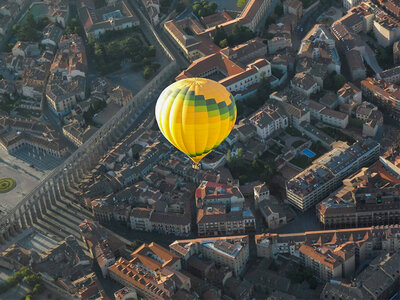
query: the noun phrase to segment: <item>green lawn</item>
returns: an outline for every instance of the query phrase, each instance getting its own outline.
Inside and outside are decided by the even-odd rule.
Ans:
[[[293,148],[296,148],[304,144],[304,141],[302,140],[299,140],[295,141],[292,145]]]
[[[40,18],[47,16],[49,12],[48,7],[46,4],[42,3],[34,3],[29,10],[37,22]],[[21,21],[21,24],[24,24],[26,21],[27,15],[29,14],[25,14]]]
[[[333,138],[340,141],[349,142],[347,143],[352,144],[356,141],[352,137],[344,133],[339,129],[330,127],[322,127],[321,130]]]
[[[305,155],[300,155],[295,157],[289,162],[303,169],[307,168],[308,167],[312,164],[312,159],[308,157]]]
[[[302,133],[300,131],[293,127],[287,127],[285,130],[287,133],[293,136],[302,137]]]

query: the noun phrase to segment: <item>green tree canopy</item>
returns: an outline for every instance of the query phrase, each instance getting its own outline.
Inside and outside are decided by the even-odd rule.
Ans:
[[[195,1],[192,6],[193,13],[198,17],[205,17],[211,15],[215,13],[218,7],[218,5],[214,2],[210,2],[203,0],[199,0],[201,1]]]
[[[246,4],[246,0],[237,0],[237,6],[240,8],[244,8],[244,7]]]

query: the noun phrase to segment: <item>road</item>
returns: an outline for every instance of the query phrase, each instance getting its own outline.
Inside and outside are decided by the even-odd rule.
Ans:
[[[137,5],[137,2],[133,0],[130,0],[131,5],[139,17],[141,24],[144,24],[146,26],[141,26],[142,31],[153,45],[156,45],[158,51],[163,52],[159,43],[154,36],[152,32],[152,28],[154,29],[161,41],[171,53],[175,58],[177,63],[181,69],[185,68],[190,64],[183,55],[166,35],[163,29],[159,27],[153,28],[153,27],[145,16],[148,12],[143,12],[144,7],[140,5]]]

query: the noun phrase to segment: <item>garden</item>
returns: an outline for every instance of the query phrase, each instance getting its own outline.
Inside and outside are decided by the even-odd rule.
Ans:
[[[143,76],[147,79],[151,78],[160,67],[160,65],[155,62],[156,53],[156,49],[154,45],[149,45],[148,41],[144,41],[145,38],[138,28],[130,28],[115,32],[107,32],[99,37],[99,39],[89,39],[89,48],[90,52],[94,58],[97,70],[104,75],[118,71],[121,69],[121,65],[124,61],[128,61],[132,62],[132,69],[136,71],[143,70]]]
[[[14,179],[10,178],[3,178],[1,179],[0,180],[0,193],[6,193],[14,189],[16,185],[16,181]]]
[[[203,0],[199,0],[201,1],[194,1],[194,2],[192,6],[193,13],[198,17],[205,17],[211,15],[215,13],[218,7],[218,5],[214,2],[210,2]]]
[[[0,110],[2,110],[8,113],[9,113],[13,110],[18,106],[18,99],[11,99],[11,98],[8,94],[4,94],[6,95],[3,95],[2,99],[0,99]]]
[[[239,148],[236,155],[232,155],[230,151],[228,151],[227,156],[227,165],[234,178],[238,178],[242,184],[259,180],[269,183],[275,173],[276,168],[275,163],[275,155],[270,152],[266,152],[258,159],[254,160],[250,163],[243,158],[243,149]]]
[[[308,283],[310,289],[316,289],[318,285],[318,282],[313,275],[313,273],[311,269],[310,268],[297,266],[297,267],[293,268],[288,271],[287,272],[286,277],[292,281],[290,282],[297,283],[303,283],[304,281]]]
[[[241,44],[255,37],[255,33],[250,29],[249,28],[242,25],[236,24],[233,27],[231,36],[230,34],[229,36],[222,27],[216,26],[216,32],[213,40],[215,44],[222,48],[224,48],[228,46],[232,47],[236,45]]]
[[[289,161],[294,165],[304,169],[310,166],[315,159],[316,159],[325,153],[326,153],[327,149],[324,147],[320,141],[315,142],[315,140],[311,145],[310,149],[315,155],[312,157],[310,157],[304,154],[305,153],[300,153],[293,158],[293,159]]]
[[[328,135],[337,140],[347,142],[352,145],[355,141],[355,139],[348,135],[344,133],[339,129],[338,128],[326,127],[327,126],[319,128]]]
[[[8,43],[5,43],[4,50],[5,52],[9,52],[13,47],[17,41],[39,42],[41,37],[41,32],[45,26],[49,24],[49,21],[47,17],[44,17],[36,19],[34,15],[29,10],[24,19],[21,23],[15,24],[12,28],[13,34]]]

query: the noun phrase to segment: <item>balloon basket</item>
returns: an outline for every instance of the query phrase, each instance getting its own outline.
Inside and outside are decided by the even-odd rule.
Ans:
[[[192,166],[192,168],[196,170],[200,170],[200,168],[198,164],[199,163],[193,163]]]

